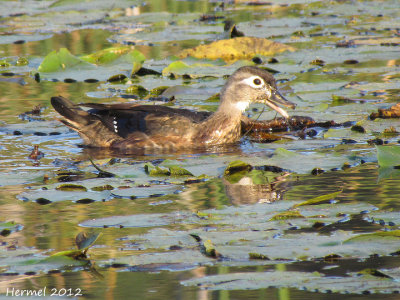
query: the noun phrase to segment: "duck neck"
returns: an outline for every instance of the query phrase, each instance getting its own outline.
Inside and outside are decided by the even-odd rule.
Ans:
[[[247,95],[242,93],[241,91],[236,89],[231,85],[227,84],[221,91],[221,95],[220,104],[216,113],[214,114],[226,115],[232,118],[232,119],[241,118],[241,117],[245,110],[249,107],[250,101],[247,100]],[[239,102],[238,99],[242,99]]]
[[[238,142],[241,137],[241,125],[242,113],[249,104],[240,103],[236,105],[221,99],[221,103],[217,111],[206,120],[199,125],[198,133],[195,138],[205,144],[225,144]]]

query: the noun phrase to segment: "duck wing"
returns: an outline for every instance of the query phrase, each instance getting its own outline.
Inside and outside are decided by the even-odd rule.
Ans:
[[[87,103],[79,105],[90,108],[87,113],[98,118],[108,129],[116,133],[124,139],[136,132],[142,132],[149,136],[154,135],[183,135],[189,131],[191,127],[207,118],[212,113],[208,112],[197,112],[186,109],[179,109],[158,105],[133,105],[129,103],[113,104],[104,104]]]
[[[110,147],[130,150],[133,149],[158,149],[167,148],[172,149],[186,147],[191,144],[193,135],[199,128],[199,123],[208,118],[211,114],[210,112],[196,112],[185,109],[176,109],[168,107],[156,105],[106,104],[95,104],[91,103],[78,105],[63,97],[51,97],[51,102],[55,110],[63,117],[60,121],[79,133],[87,146],[96,147]],[[82,109],[82,107],[88,107],[89,109]]]

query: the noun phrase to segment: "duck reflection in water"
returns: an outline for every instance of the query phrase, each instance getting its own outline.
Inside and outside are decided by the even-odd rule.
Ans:
[[[242,177],[238,182],[234,183],[230,183],[227,179],[223,178],[223,183],[225,187],[225,191],[227,196],[232,204],[237,205],[247,204],[264,203],[271,203],[277,201],[282,200],[284,195],[286,191],[290,189],[290,181],[287,181],[287,177],[291,174],[289,172],[285,172],[272,178],[270,182],[260,184],[256,184],[252,178],[247,176]]]
[[[263,203],[271,203],[282,200],[286,192],[292,188],[293,182],[289,172],[271,173],[273,172],[264,172],[264,179],[262,183],[257,179],[255,180],[253,176],[244,176],[238,180],[233,182],[226,177],[220,178],[214,178],[207,181],[189,185],[183,192],[179,193],[179,201],[188,208],[194,211],[202,209],[216,208],[227,205],[233,205],[237,206],[241,205]]]

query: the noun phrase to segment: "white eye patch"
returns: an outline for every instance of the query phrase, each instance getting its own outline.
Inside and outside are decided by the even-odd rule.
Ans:
[[[251,87],[257,89],[263,88],[265,86],[265,82],[264,81],[260,76],[255,75],[250,77],[249,77],[242,80],[240,83],[242,83],[246,84]]]

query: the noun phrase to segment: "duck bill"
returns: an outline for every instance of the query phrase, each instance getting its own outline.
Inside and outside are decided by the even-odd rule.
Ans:
[[[289,101],[285,98],[276,90],[275,90],[271,92],[271,95],[265,102],[268,106],[276,111],[280,114],[285,118],[289,118],[289,116],[287,112],[282,108],[277,105],[279,105],[287,107],[294,109],[296,106],[296,104]]]

